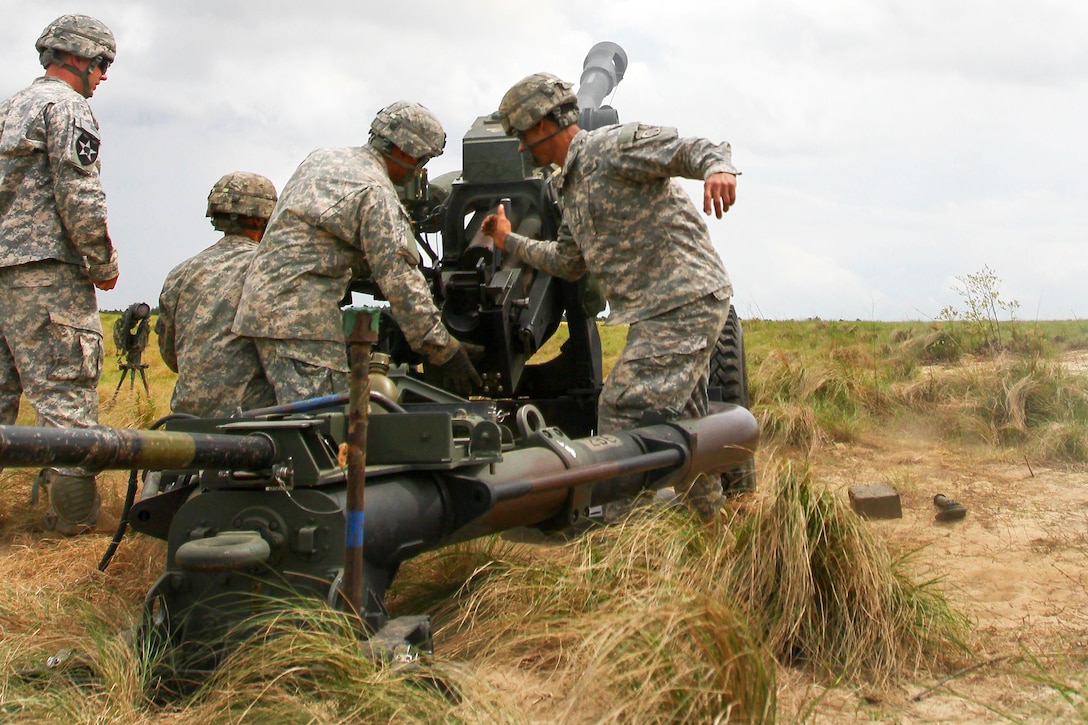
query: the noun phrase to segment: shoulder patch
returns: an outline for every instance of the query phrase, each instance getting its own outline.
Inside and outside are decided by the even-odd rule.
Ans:
[[[92,166],[98,159],[100,147],[100,140],[97,134],[93,130],[77,125],[75,129],[74,140],[73,154],[76,160],[83,166]]]
[[[648,125],[637,123],[623,125],[619,139],[621,146],[628,147],[634,146],[644,142],[668,140],[677,136],[674,128],[668,127]]]
[[[635,122],[631,122],[621,126],[619,130],[619,135],[618,139],[621,146],[626,146],[633,142],[641,124]]]

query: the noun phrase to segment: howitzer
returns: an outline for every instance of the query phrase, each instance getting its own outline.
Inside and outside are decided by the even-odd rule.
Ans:
[[[127,514],[134,530],[167,541],[166,569],[147,594],[147,630],[172,644],[192,669],[213,665],[226,632],[272,600],[308,596],[348,610],[341,587],[345,564],[347,468],[337,458],[349,426],[342,401],[323,400],[303,414],[295,405],[230,419],[167,418],[162,430],[67,429],[0,426],[0,466],[79,466],[91,470],[141,468],[161,472]],[[420,615],[389,616],[384,596],[402,562],[429,550],[522,526],[557,531],[584,522],[591,507],[679,483],[698,473],[731,470],[750,460],[758,442],[758,426],[747,409],[723,403],[704,419],[654,423],[617,434],[574,439],[546,424],[538,409],[525,405],[510,419],[490,401],[449,401],[449,396],[394,369],[389,376],[400,387],[399,402],[378,396],[389,412],[370,415],[366,445],[366,494],[363,552],[364,607],[359,614],[368,634],[386,646],[431,649],[430,622]]]

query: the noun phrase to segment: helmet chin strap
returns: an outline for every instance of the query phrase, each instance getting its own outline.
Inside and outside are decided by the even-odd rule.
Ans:
[[[389,151],[381,151],[383,156],[397,166],[409,173],[401,183],[405,183],[418,175],[423,166],[429,161],[429,157],[421,157],[417,163],[413,165],[396,158]]]
[[[396,165],[406,170],[412,170],[416,167],[398,159],[388,152],[383,151],[382,153],[384,157],[391,161]]]
[[[526,148],[531,150],[541,144],[551,139],[559,134],[563,129],[558,127],[557,130],[550,134],[531,143],[526,143],[524,144]]]
[[[82,90],[79,92],[86,98],[90,98],[93,92],[90,85],[89,77],[93,67],[90,63],[87,68],[82,70],[68,62],[58,60],[57,64],[62,68],[77,76],[82,81]]]

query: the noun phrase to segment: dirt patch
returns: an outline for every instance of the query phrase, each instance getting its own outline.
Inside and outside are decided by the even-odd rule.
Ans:
[[[870,522],[872,530],[905,551],[914,551],[919,575],[935,574],[952,604],[974,622],[971,656],[964,671],[943,684],[922,680],[885,693],[842,691],[826,693],[812,716],[817,723],[891,718],[898,722],[990,722],[1003,720],[1002,713],[1017,719],[1080,722],[1086,711],[1084,674],[1073,671],[1066,680],[1061,663],[1063,657],[1088,655],[1088,471],[1084,466],[1065,470],[1036,465],[1026,460],[952,448],[919,437],[899,438],[894,432],[883,438],[829,448],[814,464],[814,475],[846,496],[849,485],[882,482],[891,484],[901,495],[903,518]],[[812,685],[791,672],[780,680],[782,705],[813,698]],[[967,506],[967,516],[958,522],[938,523],[933,498],[939,492]],[[1082,693],[1062,693],[1053,683],[1070,683]]]
[[[1084,351],[1074,351],[1064,354],[1061,358],[1061,363],[1066,370],[1077,373],[1088,374],[1088,350]]]

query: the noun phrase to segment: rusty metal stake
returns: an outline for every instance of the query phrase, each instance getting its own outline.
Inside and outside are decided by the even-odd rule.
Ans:
[[[344,587],[348,603],[359,616],[365,619],[363,552],[364,536],[364,501],[369,398],[369,365],[371,345],[378,340],[377,330],[378,314],[372,310],[360,308],[349,308],[344,311],[344,322],[350,357],[350,385],[348,413],[346,520]]]

